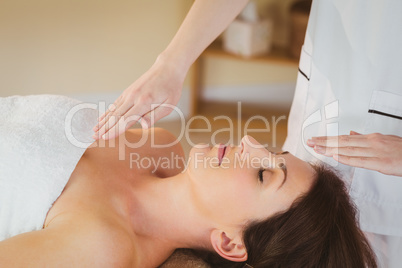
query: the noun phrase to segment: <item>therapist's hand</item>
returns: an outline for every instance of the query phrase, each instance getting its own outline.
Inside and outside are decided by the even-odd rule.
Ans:
[[[203,0],[201,1],[195,1],[182,24],[172,40],[164,51],[161,53],[156,62],[148,71],[128,88],[123,93],[116,101],[112,107],[104,115],[100,117],[100,122],[94,129],[95,133],[94,138],[97,139],[101,137],[105,139],[110,139],[119,135],[141,118],[141,123],[144,128],[148,127],[158,120],[171,112],[173,108],[160,107],[155,109],[151,106],[166,104],[175,106],[178,102],[182,88],[184,79],[190,67],[200,55],[210,44],[214,40],[221,34],[246,5],[249,0]],[[155,116],[152,116],[151,111],[155,111]],[[116,119],[120,121],[116,125]],[[129,120],[128,124],[124,123]]]
[[[98,125],[94,127],[94,139],[102,138],[106,140],[115,138],[126,131],[130,127],[140,120],[141,126],[145,129],[150,127],[157,121],[170,113],[179,101],[184,80],[186,74],[179,70],[172,64],[163,60],[159,57],[151,68],[125,90],[121,95],[98,120]]]
[[[309,146],[314,148],[315,152],[327,156],[332,157],[337,161],[346,165],[378,171],[384,174],[391,175],[402,176],[402,138],[394,135],[385,135],[377,133],[364,135],[351,131],[350,135],[346,135],[330,137],[313,137],[306,142]]]

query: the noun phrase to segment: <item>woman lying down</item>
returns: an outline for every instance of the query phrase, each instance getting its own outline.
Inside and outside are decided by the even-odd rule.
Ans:
[[[117,140],[95,142],[80,154],[63,133],[55,137],[58,127],[64,129],[65,117],[78,103],[68,98],[56,96],[7,97],[1,101],[2,170],[0,174],[1,198],[1,227],[4,240],[0,242],[0,267],[158,267],[178,248],[191,248],[214,266],[223,267],[376,267],[374,255],[356,222],[356,211],[348,196],[343,183],[334,172],[322,166],[313,166],[285,152],[276,155],[263,148],[251,137],[245,136],[237,147],[215,147],[196,146],[191,149],[188,162],[172,162],[170,166],[155,165],[159,159],[178,159],[184,157],[182,148],[172,135],[163,129],[129,130]],[[73,131],[93,135],[90,131],[97,114],[87,110],[86,115],[73,119]],[[144,136],[148,138],[144,144],[136,149],[126,145],[123,160],[119,160],[120,138],[132,145]],[[135,155],[137,159],[149,158],[151,165],[142,166],[129,155]],[[72,154],[75,162],[68,171],[62,166]],[[155,145],[173,144],[159,149],[152,148],[151,134]],[[43,198],[50,204],[44,205]]]

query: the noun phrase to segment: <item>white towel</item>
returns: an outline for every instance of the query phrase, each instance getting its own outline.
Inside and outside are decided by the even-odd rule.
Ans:
[[[84,106],[97,106],[95,105],[85,105],[69,97],[50,95],[36,95],[34,96],[14,96],[0,99],[0,241],[12,236],[25,232],[41,229],[47,214],[52,205],[61,193],[69,179],[76,165],[90,143],[94,141],[92,137],[93,133],[92,128],[96,123],[98,112],[94,109],[84,108]]]

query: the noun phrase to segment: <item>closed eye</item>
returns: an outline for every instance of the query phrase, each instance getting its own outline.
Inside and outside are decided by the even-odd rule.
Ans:
[[[284,174],[284,178],[281,184],[278,188],[278,191],[280,187],[281,188],[286,181],[287,177],[287,169],[285,164],[281,163],[279,165],[279,169],[281,169]],[[273,172],[270,169],[266,170],[268,169],[261,168],[258,172],[258,178],[261,183],[265,182],[264,181],[264,178],[263,173],[266,171]]]
[[[258,172],[258,178],[261,183],[265,182],[264,181],[264,172],[266,172],[266,171],[271,173],[273,172],[269,169],[267,169],[261,168]]]
[[[260,169],[258,172],[258,178],[261,183],[264,181],[263,178],[263,172],[266,170],[264,169]]]

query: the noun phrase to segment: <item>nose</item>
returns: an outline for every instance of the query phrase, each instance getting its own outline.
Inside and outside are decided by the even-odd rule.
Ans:
[[[252,137],[248,135],[245,135],[241,140],[241,152],[250,152],[254,150],[257,150],[264,149],[264,146],[262,145],[256,140]]]

